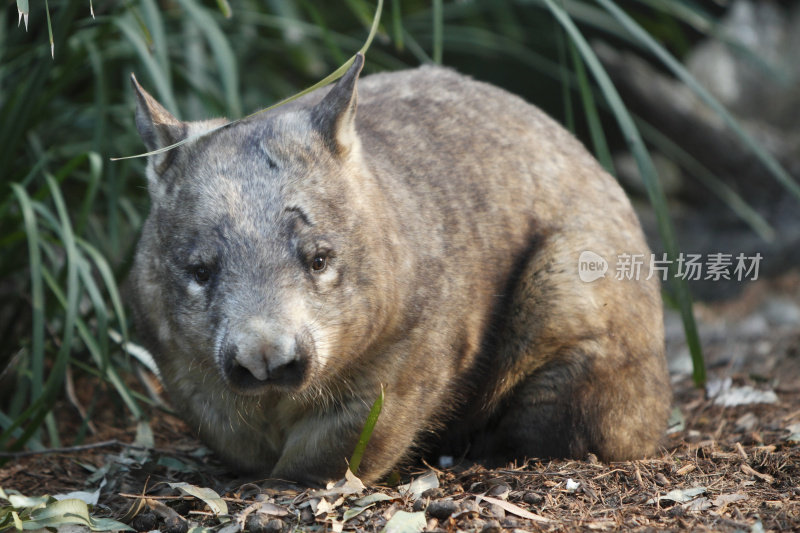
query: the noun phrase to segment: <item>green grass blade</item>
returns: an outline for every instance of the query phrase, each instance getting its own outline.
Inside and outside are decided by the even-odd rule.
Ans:
[[[226,102],[227,114],[233,117],[240,117],[242,113],[242,106],[239,97],[239,78],[236,58],[229,41],[215,20],[206,10],[194,0],[177,0],[196,24],[198,28],[205,36],[207,42],[212,51],[222,84]]]
[[[402,52],[404,48],[404,35],[400,0],[392,0],[392,31],[395,48],[398,52]]]
[[[562,31],[555,31],[558,54],[558,62],[560,73],[560,80],[562,99],[564,106],[564,124],[567,129],[575,135],[576,129],[575,117],[572,99],[570,79],[570,73],[567,67],[566,52],[566,42]]]
[[[336,63],[340,64],[347,60],[347,57],[339,44],[334,37],[334,33],[329,27],[324,17],[318,8],[312,0],[301,0],[301,4],[310,17],[316,29],[320,29],[320,35],[328,50]],[[293,21],[295,27],[299,28],[308,27],[299,21]]]
[[[643,135],[660,151],[696,178],[708,189],[719,198],[758,235],[767,242],[773,241],[775,237],[775,230],[765,219],[731,188],[706,167],[678,145],[651,125],[638,118],[636,122]]]
[[[384,398],[384,386],[381,384],[379,395],[374,402],[364,425],[357,444],[351,457],[349,466],[352,473],[357,475],[360,464],[370,439],[376,423],[380,415],[383,406]]]
[[[769,153],[743,129],[736,119],[725,109],[719,101],[715,98],[662,46],[635,21],[613,2],[609,0],[597,0],[607,11],[619,21],[632,36],[638,40],[663,63],[725,122],[741,141],[761,162],[773,177],[780,183],[793,195],[800,201],[800,185],[793,179],[773,156]]]
[[[112,161],[118,161],[144,157],[160,154],[201,138],[262,113],[286,104],[329,84],[342,76],[352,64],[355,59],[355,55],[333,72],[315,84],[273,105],[250,114],[244,117],[214,128],[203,133],[188,137],[178,142],[160,149],[140,154],[129,156],[111,158]],[[366,53],[373,40],[378,28],[383,6],[383,0],[378,0],[378,5],[371,29],[365,43],[359,51],[361,53]]]
[[[143,414],[135,399],[137,395],[126,385],[113,365],[109,365],[102,371],[103,357],[101,348],[97,340],[97,334],[93,332],[82,318],[78,317],[76,321],[76,327],[79,335],[96,364],[98,369],[92,372],[107,379],[115,388],[121,398],[133,415],[137,418],[142,418]],[[43,278],[61,306],[66,310],[69,304],[68,300],[58,283],[46,268],[43,272]],[[78,365],[85,370],[88,369],[82,365]],[[105,334],[104,331],[98,334]]]
[[[61,341],[61,345],[51,368],[47,385],[50,389],[46,394],[53,399],[61,388],[72,347],[76,319],[79,313],[79,299],[81,291],[81,287],[78,270],[79,260],[76,241],[64,200],[56,180],[51,175],[46,175],[47,183],[51,190],[52,198],[59,218],[61,242],[65,250],[67,273],[66,277],[67,295],[67,305]]]
[[[362,24],[368,27],[370,26],[372,18],[370,14],[372,11],[364,0],[344,0],[350,10]]]
[[[90,257],[101,277],[111,300],[113,309],[117,319],[124,342],[128,341],[127,323],[124,308],[114,274],[104,256],[94,247],[89,243],[78,237],[77,242],[81,249]]]
[[[226,19],[230,19],[232,16],[232,11],[228,0],[217,0],[218,8],[222,14]]]
[[[790,72],[777,68],[745,44],[742,39],[721,27],[715,18],[704,10],[703,7],[694,2],[667,0],[636,0],[641,3],[668,14],[674,18],[674,20],[683,22],[700,32],[708,35],[722,42],[742,57],[778,82],[786,85],[792,82]]]
[[[141,12],[136,8],[132,8],[131,11],[137,20],[141,34],[144,38],[150,52],[157,62],[161,70],[168,76],[171,70],[169,54],[169,47],[162,10],[155,0],[141,0]]]
[[[44,377],[45,355],[44,349],[45,331],[45,305],[40,244],[40,235],[32,201],[26,191],[19,184],[11,184],[13,192],[16,197],[22,213],[28,245],[31,282],[32,325],[31,338],[31,402],[33,403],[42,396],[44,388]],[[0,445],[4,442],[4,438],[0,438]]]
[[[94,360],[99,370],[99,374],[110,382],[135,418],[141,418],[143,414],[135,399],[134,394],[121,378],[113,365],[108,365],[103,369],[103,359],[102,350],[97,341],[97,334],[94,334],[84,320],[78,317],[75,323],[79,336]],[[69,302],[57,282],[49,272],[44,270],[44,278],[53,294],[64,309],[68,308]]]
[[[49,7],[48,0],[45,0],[46,15],[47,23],[49,38],[51,53],[51,57],[54,61],[54,41],[52,27],[50,12]]]
[[[87,190],[85,194],[80,208],[75,227],[75,233],[79,235],[83,233],[92,209],[99,187],[103,168],[101,156],[95,152],[89,152],[87,155],[89,162],[89,178]]]
[[[654,209],[663,243],[670,260],[670,280],[684,325],[685,332],[693,363],[693,379],[697,387],[705,384],[706,377],[704,360],[694,317],[691,297],[686,280],[676,275],[676,262],[679,250],[662,189],[653,163],[646,149],[638,130],[614,85],[586,40],[565,11],[552,0],[545,0],[547,6],[572,39],[595,78],[615,117],[637,162],[651,203]]]
[[[417,41],[412,34],[405,30],[403,31],[404,41],[408,50],[416,59],[419,63],[427,63],[432,62],[432,59],[421,45]]]
[[[595,102],[592,87],[585,70],[584,64],[574,44],[570,41],[569,48],[587,121],[595,153],[599,161],[609,173],[615,174],[613,160],[605,135]]]
[[[94,278],[91,265],[87,259],[81,256],[79,260],[78,272],[83,285],[94,310],[94,315],[96,322],[96,333],[95,338],[98,342],[100,358],[97,362],[101,372],[105,373],[110,364],[110,358],[108,338],[107,332],[110,319],[106,305],[101,292]]]
[[[25,30],[28,31],[29,4],[29,0],[17,0],[17,6],[19,19],[18,20],[18,25],[24,19],[25,26]]]
[[[139,58],[145,66],[153,82],[160,101],[170,112],[177,113],[178,109],[171,86],[168,75],[150,53],[149,48],[143,37],[143,35],[129,17],[115,17],[114,22],[135,50]]]
[[[365,55],[370,47],[379,27],[382,14],[384,0],[378,0],[378,2],[375,13],[369,33],[367,38],[363,46],[359,51]]]
[[[433,62],[441,65],[443,57],[443,9],[442,0],[433,0],[432,18],[433,34],[433,52],[432,54]]]

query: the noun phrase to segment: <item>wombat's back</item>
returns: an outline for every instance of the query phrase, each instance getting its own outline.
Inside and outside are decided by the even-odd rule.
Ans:
[[[671,399],[663,351],[663,328],[658,278],[648,279],[649,250],[630,203],[621,188],[574,137],[544,113],[511,93],[442,68],[424,67],[417,70],[369,76],[360,85],[357,125],[365,156],[401,213],[415,213],[403,222],[414,245],[436,257],[452,258],[449,264],[436,263],[446,276],[450,287],[436,303],[437,312],[461,317],[470,327],[457,333],[479,347],[473,361],[461,360],[462,406],[449,431],[451,436],[494,427],[490,436],[469,435],[476,456],[581,456],[591,450],[606,459],[626,459],[652,452],[665,425]],[[591,251],[610,263],[605,277],[589,282],[581,281],[577,264],[582,251]],[[634,256],[645,265],[637,276],[616,276],[617,259]],[[486,314],[470,323],[477,308]]]

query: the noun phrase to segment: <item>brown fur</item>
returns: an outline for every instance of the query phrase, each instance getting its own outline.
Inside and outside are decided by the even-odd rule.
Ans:
[[[632,209],[620,187],[570,134],[533,106],[501,90],[436,67],[366,77],[356,85],[361,58],[336,86],[210,135],[150,160],[148,175],[153,206],[145,226],[131,276],[132,301],[141,335],[155,356],[173,401],[206,441],[235,467],[310,484],[341,477],[380,384],[386,385],[386,402],[358,474],[373,482],[424,444],[460,451],[466,442],[475,456],[500,460],[538,456],[582,456],[592,451],[605,460],[631,459],[652,453],[665,426],[671,396],[664,359],[661,302],[657,280],[614,280],[614,259],[619,254],[650,254]],[[180,123],[135,84],[139,102],[137,125],[150,150],[217,123]],[[578,277],[578,256],[589,249],[610,261],[607,276],[587,284]],[[320,257],[325,266],[319,273],[312,267]]]

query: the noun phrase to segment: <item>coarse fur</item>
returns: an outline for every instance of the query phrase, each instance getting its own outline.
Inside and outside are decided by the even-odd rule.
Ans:
[[[499,460],[596,454],[603,460],[633,459],[653,453],[666,424],[671,397],[664,356],[661,302],[657,278],[615,279],[615,259],[621,254],[650,258],[639,223],[623,191],[576,139],[538,109],[502,90],[439,67],[371,75],[357,82],[363,61],[361,54],[338,84],[150,158],[147,173],[152,206],[143,230],[128,286],[139,334],[154,355],[174,405],[203,439],[232,466],[249,472],[315,485],[341,477],[381,383],[386,387],[386,399],[358,475],[372,482],[425,445],[458,451],[466,442],[472,456]],[[138,102],[136,124],[148,149],[153,150],[224,123],[220,121],[183,123],[167,112],[133,80]],[[610,261],[609,273],[593,282],[581,281],[577,258],[587,249]]]

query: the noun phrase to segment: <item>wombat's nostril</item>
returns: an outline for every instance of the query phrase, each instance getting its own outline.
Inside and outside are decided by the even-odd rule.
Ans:
[[[269,363],[268,379],[273,380],[280,380],[283,378],[287,377],[298,370],[299,361],[293,358],[291,359],[276,361],[273,365],[272,360],[268,359]]]

